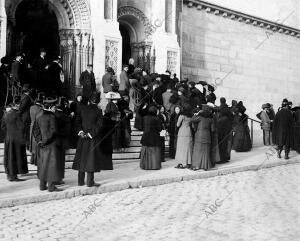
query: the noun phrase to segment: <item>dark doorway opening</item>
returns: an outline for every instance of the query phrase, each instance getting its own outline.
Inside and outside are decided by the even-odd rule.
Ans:
[[[16,19],[16,26],[14,32],[14,40],[13,42],[15,46],[13,46],[14,52],[24,52],[27,56],[29,61],[39,55],[39,51],[41,48],[45,48],[47,52],[47,56],[50,57],[55,55],[59,55],[60,51],[59,46],[59,41],[58,22],[55,13],[52,11],[48,0],[23,0],[17,8],[15,17]]]
[[[122,64],[128,64],[129,59],[133,56],[131,56],[131,51],[130,36],[128,31],[125,26],[124,26],[121,24],[119,24],[119,28],[122,38]]]

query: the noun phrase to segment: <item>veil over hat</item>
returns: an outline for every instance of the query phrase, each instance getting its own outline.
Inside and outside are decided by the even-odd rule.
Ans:
[[[236,106],[236,107],[240,113],[244,114],[246,111],[246,110],[245,106],[244,106],[242,101],[239,101],[237,105]]]

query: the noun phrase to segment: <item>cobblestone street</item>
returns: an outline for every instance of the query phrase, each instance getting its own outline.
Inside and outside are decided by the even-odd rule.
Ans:
[[[98,195],[94,195],[70,199],[33,204],[1,209],[0,240],[87,240],[186,240],[208,240],[212,241],[227,240],[264,240],[293,241],[300,240],[300,190],[299,186],[300,166],[296,164],[268,169],[263,169],[257,172],[250,171],[206,179],[183,182]]]

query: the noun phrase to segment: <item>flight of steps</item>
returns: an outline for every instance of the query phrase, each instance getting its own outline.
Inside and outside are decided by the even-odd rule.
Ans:
[[[132,119],[131,124],[132,131],[131,136],[131,142],[129,147],[127,148],[122,152],[118,151],[114,151],[113,156],[113,164],[119,164],[131,162],[138,162],[141,148],[141,146],[140,142],[143,132],[137,130],[133,128],[134,122]],[[66,169],[71,169],[76,150],[74,149],[69,149],[66,153],[66,161],[65,165]],[[3,159],[4,155],[4,144],[0,142],[0,173],[3,173],[4,171]],[[27,155],[29,172],[36,172],[36,166],[29,164],[31,156],[30,152],[27,152]],[[168,152],[168,137],[166,137],[165,146],[166,146],[165,151],[166,156]]]

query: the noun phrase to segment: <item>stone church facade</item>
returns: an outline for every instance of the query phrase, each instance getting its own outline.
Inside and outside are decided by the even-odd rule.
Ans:
[[[51,38],[56,44],[48,44],[48,49],[61,55],[65,74],[65,79],[70,82],[71,90],[75,92],[74,87],[78,87],[79,76],[88,63],[93,64],[97,83],[99,84],[107,66],[112,67],[118,75],[122,68],[122,64],[127,63],[130,57],[134,58],[135,65],[146,69],[152,72],[156,71],[161,73],[169,70],[180,75],[180,54],[178,27],[179,12],[176,0],[160,0],[156,1],[142,0],[0,0],[0,9],[1,33],[0,50],[1,56],[7,55],[13,55],[17,52],[26,49],[35,48],[29,43],[36,39],[29,34],[39,37],[37,33],[31,33],[24,22],[28,21],[31,26],[37,25],[38,20],[52,19],[44,23],[52,35],[47,37],[45,32],[44,38]],[[35,22],[30,22],[30,19],[35,19]],[[56,24],[58,29],[53,28]]]
[[[130,57],[135,58],[135,64],[152,72],[162,73],[169,70],[184,78],[186,77],[194,81],[204,80],[217,86],[216,95],[226,97],[229,101],[232,99],[243,100],[248,109],[249,115],[253,117],[258,111],[262,103],[271,102],[277,108],[283,98],[287,97],[297,105],[300,99],[300,67],[300,3],[296,0],[267,0],[263,1],[217,0],[204,1],[198,0],[0,0],[0,53],[1,57],[7,54],[12,55],[24,48],[35,48],[38,43],[33,41],[39,36],[39,32],[30,33],[27,22],[35,27],[39,23],[30,19],[47,20],[39,31],[46,29],[42,42],[48,43],[48,48],[62,56],[66,79],[74,93],[78,83],[80,74],[88,63],[93,63],[97,83],[99,84],[107,66],[112,67],[118,75],[122,68],[122,64],[127,62]]]

